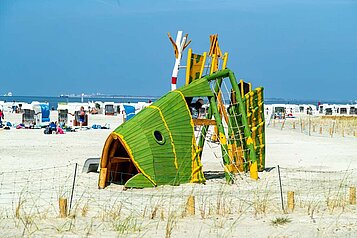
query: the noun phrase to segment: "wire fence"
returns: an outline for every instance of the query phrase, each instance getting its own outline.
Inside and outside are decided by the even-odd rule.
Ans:
[[[300,117],[294,118],[284,118],[286,119],[272,118],[268,119],[267,124],[268,127],[282,130],[283,131],[292,131],[302,133],[306,135],[312,136],[325,137],[353,137],[357,138],[357,117],[353,116],[339,116],[341,117],[333,116],[319,116],[301,115]]]
[[[350,188],[357,186],[357,175],[354,169],[339,171],[313,171],[289,168],[280,168],[280,182],[277,168],[260,173],[260,179],[256,181],[250,179],[248,174],[241,174],[234,179],[235,183],[231,185],[226,184],[223,172],[216,171],[204,172],[207,179],[206,184],[183,184],[179,186],[160,186],[153,188],[125,190],[123,185],[112,184],[105,189],[98,190],[98,173],[81,173],[77,172],[75,177],[75,163],[66,166],[29,170],[5,172],[0,172],[0,211],[3,216],[17,218],[22,216],[45,217],[59,217],[59,198],[67,198],[70,204],[69,214],[80,216],[115,216],[119,214],[150,218],[157,216],[163,216],[167,217],[170,212],[175,211],[181,214],[186,213],[187,199],[191,196],[195,196],[196,215],[202,218],[215,215],[239,214],[245,212],[250,212],[255,215],[285,210],[287,206],[286,195],[288,191],[293,191],[295,195],[295,208],[310,210],[314,207],[328,209],[342,208],[347,210],[350,200]]]
[[[283,190],[283,194],[287,194],[288,190],[294,192],[295,206],[299,208],[305,208],[309,210],[314,207],[319,208],[324,208],[332,210],[337,207],[345,209],[350,202],[351,197],[350,196],[351,188],[355,188],[357,183],[357,177],[356,170],[352,169],[339,171],[317,171],[286,168],[281,168],[281,178]]]
[[[73,174],[68,173],[69,169],[73,167],[71,164],[67,166],[64,166],[27,170],[4,172],[0,172],[0,207],[4,212],[8,213],[12,211],[18,212],[21,208],[26,213],[30,213],[34,212],[39,214],[49,212],[51,209],[56,214],[57,204],[53,201],[58,201],[59,197],[68,197],[71,191],[70,184],[72,180]]]

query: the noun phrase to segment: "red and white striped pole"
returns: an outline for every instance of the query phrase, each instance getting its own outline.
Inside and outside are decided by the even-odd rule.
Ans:
[[[176,57],[175,64],[172,72],[171,83],[171,91],[176,90],[176,88],[178,73],[180,65],[180,61],[182,56],[182,52],[185,46],[186,40],[187,40],[185,35],[182,39],[182,35],[183,33],[182,31],[178,31],[175,43],[177,48],[177,52],[178,54],[174,57]]]

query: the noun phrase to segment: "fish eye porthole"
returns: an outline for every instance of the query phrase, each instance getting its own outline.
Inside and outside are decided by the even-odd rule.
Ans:
[[[153,135],[155,139],[158,144],[163,145],[165,143],[165,139],[161,132],[156,130],[153,132]]]

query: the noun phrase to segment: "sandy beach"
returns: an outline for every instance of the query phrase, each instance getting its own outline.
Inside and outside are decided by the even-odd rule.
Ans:
[[[79,1],[53,0],[22,1],[0,0],[0,238],[27,237],[66,237],[231,238],[332,238],[357,237],[357,46],[357,1],[347,0],[265,1],[216,1],[212,0],[178,1],[137,1],[103,0]]]
[[[354,237],[357,231],[356,205],[349,205],[349,188],[357,186],[357,138],[353,135],[332,137],[320,135],[307,135],[297,130],[286,129],[282,130],[278,123],[267,128],[267,146],[266,167],[272,169],[260,173],[258,182],[251,180],[247,174],[238,174],[233,185],[225,185],[218,143],[206,143],[202,161],[207,180],[206,184],[186,184],[178,186],[160,186],[156,188],[124,190],[122,185],[112,184],[104,190],[97,189],[98,173],[82,173],[82,166],[87,158],[99,158],[106,138],[112,130],[122,122],[122,118],[117,116],[90,115],[89,124],[110,124],[111,129],[83,130],[62,135],[45,135],[42,129],[0,130],[0,211],[0,233],[2,237],[35,236],[78,237],[88,236],[121,237],[287,237]],[[66,197],[71,207],[69,217],[60,219],[58,201],[59,197]],[[295,191],[295,207],[293,211],[287,208],[287,191]],[[186,214],[187,201],[191,195],[195,200],[195,215]],[[277,165],[280,165],[285,212],[282,210]],[[18,114],[7,114],[7,120],[16,122]],[[286,219],[285,223],[274,225],[276,218]],[[78,167],[72,196],[75,163]]]

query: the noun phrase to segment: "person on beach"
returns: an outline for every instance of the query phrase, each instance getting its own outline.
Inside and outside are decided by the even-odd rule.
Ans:
[[[13,101],[12,106],[12,113],[16,113],[17,107],[15,103],[15,101]]]
[[[200,110],[204,104],[204,103],[203,99],[199,98],[195,103],[191,103],[190,106],[191,115],[193,116],[195,114],[195,118],[199,118],[201,116],[200,114]],[[196,114],[194,113],[193,109],[195,109]]]
[[[82,127],[82,126],[85,121],[85,113],[84,108],[82,105],[79,112],[79,117],[80,127]]]
[[[4,114],[2,110],[0,108],[0,128],[2,128],[2,121],[4,118]]]

